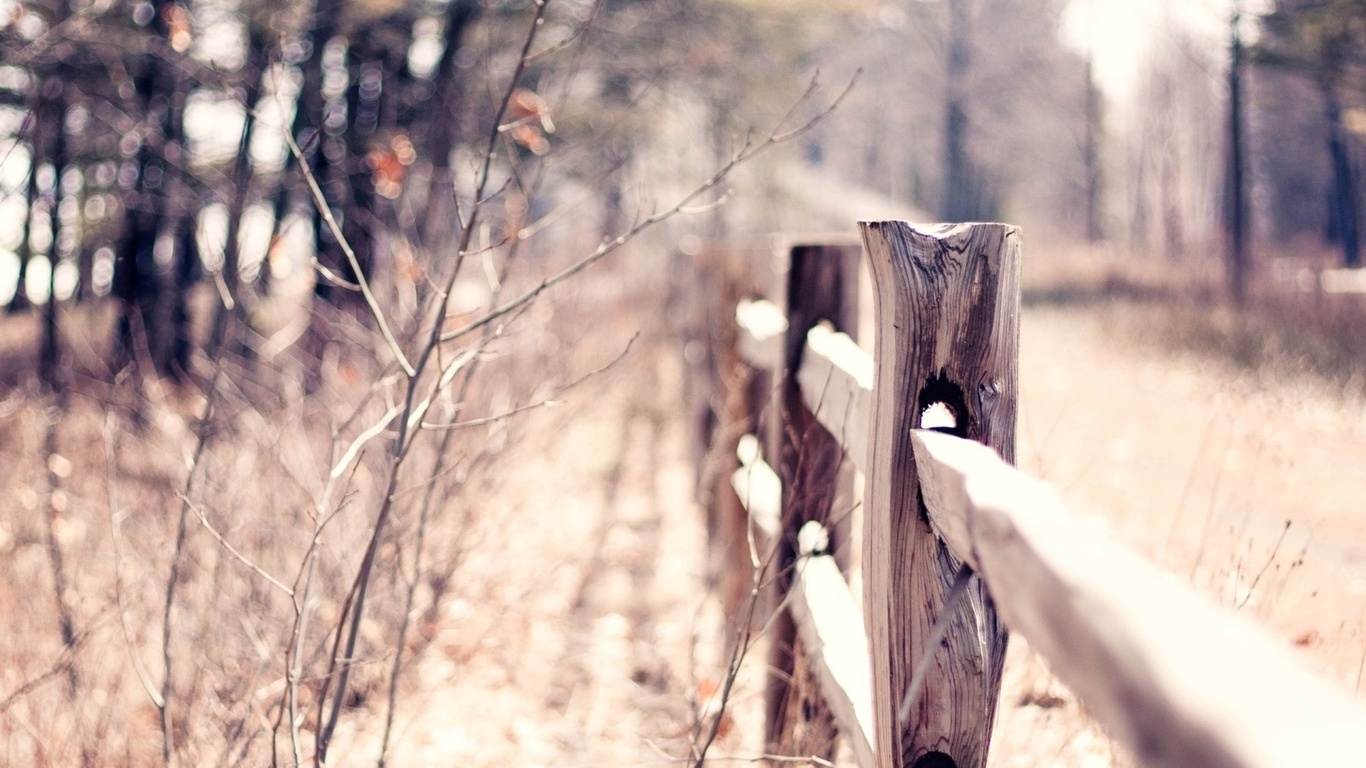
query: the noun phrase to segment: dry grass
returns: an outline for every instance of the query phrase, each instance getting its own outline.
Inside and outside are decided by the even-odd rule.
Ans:
[[[160,697],[170,658],[171,730],[180,764],[263,764],[273,751],[292,763],[289,723],[274,725],[285,707],[296,606],[312,574],[296,704],[301,754],[311,755],[320,687],[339,614],[369,533],[386,463],[384,433],[360,451],[328,505],[320,505],[324,482],[344,449],[387,408],[382,367],[352,342],[369,332],[354,326],[323,354],[321,389],[305,395],[300,361],[253,367],[234,361],[210,398],[206,374],[197,386],[123,380],[103,385],[99,369],[85,368],[63,410],[16,372],[0,400],[0,498],[8,500],[0,524],[0,613],[10,618],[0,644],[0,763],[20,765],[145,765],[163,761]],[[637,328],[646,333],[621,364],[569,394],[570,407],[486,422],[422,444],[401,478],[401,503],[380,551],[351,692],[332,756],[340,764],[372,763],[378,756],[400,626],[410,621],[396,694],[393,764],[666,763],[687,754],[705,694],[721,677],[715,601],[704,590],[704,546],[681,434],[677,363],[663,340],[658,266],[645,261],[626,280],[602,274],[523,314],[509,336],[492,347],[457,419],[479,418],[555,395],[557,387],[614,358]],[[1329,390],[1361,380],[1346,350],[1360,335],[1328,339],[1328,328],[1351,328],[1359,307],[1266,297],[1241,314],[1200,299],[1214,288],[1172,287],[1160,275],[1107,263],[1034,261],[1028,276],[1021,461],[1083,503],[1110,503],[1119,532],[1229,605],[1255,613],[1351,684],[1359,657],[1360,621],[1332,622],[1329,607],[1349,605],[1356,585],[1329,554],[1303,547],[1331,522],[1339,500],[1301,501],[1290,541],[1278,548],[1254,503],[1297,498],[1285,484],[1321,488],[1337,442],[1315,453],[1308,432],[1258,429],[1268,407],[1252,402],[1291,373]],[[1110,765],[1126,760],[1017,641],[1011,653],[992,765]],[[728,734],[714,748],[715,756],[756,756],[764,654],[760,648],[742,672]],[[1124,414],[1140,397],[1186,404],[1140,425]],[[430,502],[421,577],[413,581],[418,521]],[[167,586],[178,560],[169,643],[162,649]],[[1192,435],[1175,456],[1161,436],[1184,425]],[[1147,395],[1133,382],[1151,364],[1164,370]],[[1196,395],[1210,375],[1222,381],[1213,407]],[[1296,460],[1276,477],[1263,464]],[[187,522],[179,559],[176,544],[182,512]],[[1078,394],[1083,376],[1095,396]]]
[[[176,751],[188,762],[258,762],[269,751],[270,723],[278,713],[296,612],[306,602],[315,623],[304,637],[305,677],[298,689],[303,712],[316,692],[317,664],[369,528],[366,511],[373,508],[384,451],[371,450],[348,472],[342,498],[322,515],[333,516],[312,557],[322,480],[341,438],[355,437],[338,426],[345,399],[278,398],[274,403],[254,395],[271,387],[242,370],[212,395],[194,386],[159,383],[78,386],[63,409],[49,396],[14,392],[22,405],[0,425],[9,473],[3,494],[22,506],[7,518],[4,598],[14,619],[1,647],[7,694],[64,659],[71,673],[12,701],[1,722],[10,762],[43,766],[87,763],[140,765],[161,760],[161,726],[157,700],[166,696]],[[355,704],[383,690],[381,670],[402,599],[381,599],[373,619]],[[399,529],[384,555],[378,592],[396,598],[404,585],[399,543],[410,533]],[[429,556],[451,556],[458,524],[429,545]],[[352,393],[359,417],[372,420],[379,406]],[[67,650],[60,628],[67,615],[80,642]],[[62,583],[62,603],[53,592]]]
[[[1164,263],[1106,248],[1069,247],[1042,254],[1031,253],[1025,271],[1024,305],[1039,307],[1071,307],[1100,312],[1153,352],[1182,351],[1203,358],[1221,360],[1244,372],[1267,380],[1310,379],[1351,396],[1366,395],[1366,307],[1366,295],[1325,293],[1314,289],[1316,270],[1332,266],[1321,257],[1265,254],[1253,278],[1248,300],[1239,308],[1227,300],[1220,263],[1209,258],[1179,263]]]
[[[0,524],[0,612],[9,618],[0,645],[0,763],[18,765],[144,765],[163,762],[163,727],[176,764],[254,765],[312,755],[333,639],[370,534],[390,463],[391,432],[373,429],[398,396],[391,375],[366,349],[371,330],[340,320],[319,362],[285,354],[269,365],[234,359],[196,361],[198,374],[185,384],[123,376],[111,384],[73,356],[67,370],[72,386],[64,401],[40,391],[18,362],[0,402],[0,498],[8,500]],[[513,642],[500,622],[519,607],[496,575],[511,562],[526,570],[522,595],[532,596],[545,576],[539,539],[556,531],[505,526],[499,499],[517,498],[502,478],[529,460],[524,442],[543,448],[528,429],[557,429],[508,412],[567,394],[562,389],[620,356],[639,327],[653,328],[632,354],[652,362],[659,353],[657,321],[633,310],[657,304],[638,292],[656,290],[604,276],[532,307],[481,350],[475,375],[434,406],[428,420],[469,424],[430,434],[415,446],[399,475],[394,518],[380,544],[333,764],[375,761],[395,684],[398,746],[422,712],[404,703],[416,693],[414,675],[430,663],[433,643],[449,663],[476,663],[485,638]],[[65,318],[68,341],[108,338],[105,312]],[[556,489],[574,469],[551,461],[544,477],[522,481]],[[0,331],[21,352],[31,333],[22,317]],[[559,447],[595,463],[604,447],[588,441]],[[672,700],[687,713],[687,684],[666,679]],[[552,264],[535,264],[507,277],[513,287]],[[307,392],[307,368],[321,370],[316,390]]]

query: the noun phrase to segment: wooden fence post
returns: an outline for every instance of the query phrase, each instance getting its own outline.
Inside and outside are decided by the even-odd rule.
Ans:
[[[684,371],[684,406],[690,429],[692,459],[698,470],[697,498],[705,508],[709,550],[706,576],[720,595],[726,621],[739,621],[751,588],[752,577],[740,565],[749,561],[747,512],[731,486],[730,477],[737,465],[736,446],[741,435],[756,431],[758,393],[767,391],[766,374],[754,371],[741,361],[736,348],[735,305],[740,299],[757,295],[756,265],[768,253],[759,249],[696,243],[675,253],[673,266],[678,295],[670,309],[682,340]],[[725,651],[728,656],[736,637],[735,626],[723,628]]]
[[[925,647],[960,565],[931,531],[920,495],[911,434],[926,407],[940,402],[956,417],[956,433],[995,448],[1009,463],[1014,461],[1018,366],[1020,243],[1018,229],[1004,224],[965,224],[915,228],[904,222],[860,222],[874,283],[877,355],[867,483],[864,501],[864,594],[873,680],[876,752],[879,768],[974,768],[985,765],[1006,646],[1006,633],[981,583],[973,580],[964,599],[948,607],[953,617],[943,641],[934,648]],[[929,670],[904,722],[899,717],[916,665],[927,652],[932,654]]]
[[[787,262],[778,293],[788,319],[776,404],[769,426],[769,453],[784,487],[781,525],[771,570],[779,603],[791,588],[798,549],[798,533],[805,522],[817,521],[831,530],[831,551],[841,555],[841,525],[831,519],[844,453],[838,441],[819,424],[804,403],[796,378],[809,329],[824,321],[853,336],[857,328],[859,246],[853,238],[779,243],[777,257]],[[769,628],[770,668],[766,700],[767,743],[770,753],[788,755],[821,755],[833,759],[837,729],[816,683],[807,670],[791,614],[781,610]]]

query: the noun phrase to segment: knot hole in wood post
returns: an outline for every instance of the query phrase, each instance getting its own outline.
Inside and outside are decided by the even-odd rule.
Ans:
[[[920,391],[916,400],[919,417],[916,427],[924,429],[930,429],[966,439],[969,432],[969,413],[962,388],[951,380],[942,372],[928,379]]]
[[[912,768],[957,768],[957,765],[952,758],[941,752],[934,751],[923,755],[913,763]]]

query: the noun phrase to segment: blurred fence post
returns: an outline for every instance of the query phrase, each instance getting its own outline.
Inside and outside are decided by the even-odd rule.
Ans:
[[[739,357],[734,309],[739,300],[755,296],[767,276],[767,266],[753,248],[705,244],[696,239],[682,244],[673,256],[676,294],[671,311],[683,343],[683,397],[690,435],[690,451],[698,471],[696,495],[705,510],[709,549],[707,575],[720,596],[727,620],[739,620],[753,580],[739,564],[748,562],[748,514],[729,481],[738,464],[736,449],[740,436],[756,431],[762,390],[766,389],[767,374],[750,369]],[[732,626],[724,632],[727,654],[735,637]]]
[[[790,592],[798,549],[798,532],[807,521],[818,521],[831,532],[830,548],[842,564],[847,564],[847,510],[833,510],[845,453],[837,440],[817,422],[804,402],[796,378],[809,329],[824,321],[853,336],[856,332],[858,316],[858,280],[861,249],[855,238],[833,238],[780,241],[775,244],[777,262],[787,268],[778,277],[777,300],[788,318],[778,373],[782,380],[775,388],[775,406],[769,418],[767,455],[774,458],[783,489],[782,517],[771,570],[778,600]],[[805,662],[792,616],[784,610],[773,618],[769,633],[771,670],[765,699],[769,753],[787,755],[821,755],[833,760],[837,731],[831,714]]]

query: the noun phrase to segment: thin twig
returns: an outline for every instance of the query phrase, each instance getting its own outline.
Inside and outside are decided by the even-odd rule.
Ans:
[[[456,430],[495,423],[526,412],[560,404],[559,397],[590,379],[607,371],[615,366],[626,357],[639,334],[631,336],[623,350],[607,363],[589,371],[573,381],[556,390],[555,395],[550,398],[516,407],[504,412],[484,417],[455,422],[441,423],[422,422],[421,428],[431,430]]]
[[[1275,559],[1282,545],[1291,526],[1291,520],[1286,520],[1281,532],[1263,565],[1248,587],[1241,601],[1234,607],[1234,611],[1241,610],[1250,601],[1259,583]]]
[[[455,340],[502,317],[521,306],[534,300],[547,290],[567,280],[621,247],[645,230],[688,209],[697,198],[713,190],[737,168],[771,147],[801,135],[839,106],[854,86],[856,80],[852,79],[831,103],[802,125],[782,133],[776,128],[765,139],[757,143],[747,142],[708,178],[685,194],[670,207],[653,213],[637,221],[623,233],[602,243],[593,252],[557,273],[545,278],[537,285],[509,302],[456,330],[441,335],[442,343]],[[810,97],[814,90],[816,81],[814,79],[798,104]]]
[[[0,715],[5,712],[22,698],[58,676],[68,672],[74,663],[73,654],[74,649],[66,648],[52,665],[41,674],[23,683],[0,700]]]
[[[386,317],[379,306],[353,248],[342,234],[323,192],[290,131],[283,130],[282,135],[301,169],[316,205],[334,238],[339,244],[357,278],[356,288],[360,291],[389,349],[404,372],[411,376],[415,372],[389,327]],[[328,276],[340,284],[347,283],[328,272]]]
[[[182,503],[195,512],[202,525],[229,554],[287,596],[293,597],[293,590],[242,553],[228,541],[210,522],[204,509],[182,494],[176,494]]]
[[[175,754],[174,733],[171,702],[174,685],[173,672],[173,654],[171,650],[171,639],[173,624],[173,613],[181,570],[184,560],[190,510],[188,503],[182,502],[173,545],[170,570],[166,581],[164,607],[162,618],[162,645],[161,726],[163,742],[163,764],[171,766]],[[215,410],[217,383],[224,369],[220,362],[210,387],[210,392],[205,414],[199,425],[196,443],[180,497],[187,500],[209,440],[209,433]]]

